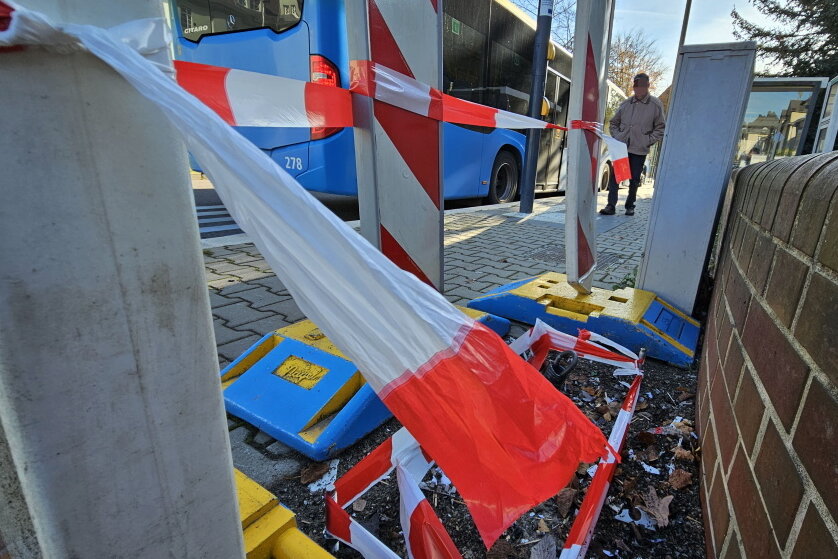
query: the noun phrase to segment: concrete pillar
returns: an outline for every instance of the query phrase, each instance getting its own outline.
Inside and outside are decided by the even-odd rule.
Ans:
[[[7,459],[0,461],[3,496],[12,495],[19,522],[4,525],[3,538],[12,550],[30,544],[33,531],[42,557],[243,557],[243,548],[207,292],[184,147],[162,115],[109,68],[87,53],[64,55],[29,49],[0,54],[0,106],[3,110],[0,138],[0,436],[8,447]],[[22,3],[59,21],[111,26],[131,19],[161,16],[160,0],[29,0]]]

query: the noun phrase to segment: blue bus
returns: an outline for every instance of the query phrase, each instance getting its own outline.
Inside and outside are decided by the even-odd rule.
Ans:
[[[171,14],[177,37],[174,47],[175,59],[293,78],[345,88],[349,87],[349,64],[343,0],[170,0]],[[453,96],[525,115],[531,82],[531,60],[536,22],[508,0],[447,0],[443,3],[444,15],[443,50],[443,91]],[[483,198],[492,203],[509,202],[516,199],[526,140],[522,132],[443,123],[443,186],[445,199]],[[310,191],[357,196],[353,132],[351,128],[274,128],[238,127],[238,131],[259,147]],[[572,57],[567,51],[553,43],[547,73],[543,118],[558,125],[566,125]],[[562,183],[562,156],[566,133],[558,130],[542,131],[536,191],[559,191]],[[601,184],[607,185],[609,168],[603,164]]]

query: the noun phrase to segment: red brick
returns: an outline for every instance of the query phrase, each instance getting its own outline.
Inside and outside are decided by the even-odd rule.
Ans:
[[[799,205],[790,243],[809,256],[813,255],[822,231],[828,209],[833,196],[838,186],[838,182],[833,179],[838,162],[833,162],[818,171],[804,191]]]
[[[838,546],[827,529],[820,515],[814,505],[810,504],[790,559],[838,558]]]
[[[728,471],[727,467],[730,463],[737,443],[738,435],[730,401],[723,382],[715,381],[711,387],[711,400],[712,412],[719,445],[718,451],[724,466],[724,471]]]
[[[732,535],[728,548],[725,553],[724,557],[720,559],[741,559],[741,554],[739,546],[739,539],[735,532]]]
[[[723,364],[724,364],[727,351],[732,335],[732,324],[726,312],[721,312],[718,320],[717,333],[720,356]]]
[[[750,455],[752,451],[763,417],[765,406],[754,382],[751,371],[746,368],[742,378],[741,385],[735,401],[734,410],[746,452]]]
[[[838,272],[838,196],[834,196],[832,201],[830,210],[827,219],[827,224],[823,233],[823,237],[818,258],[820,262],[834,271]]]
[[[836,342],[838,338],[838,284],[834,283],[821,274],[814,274],[807,292],[794,334],[813,359],[828,376],[834,384],[838,384],[838,346]]]
[[[739,339],[733,338],[731,342],[725,362],[724,369],[724,377],[729,393],[733,393],[736,389],[743,368],[744,358]]]
[[[730,519],[730,514],[728,508],[728,502],[724,487],[724,480],[718,468],[714,473],[714,480],[711,485],[707,506],[709,507],[711,519],[713,543],[716,551],[716,553],[720,552],[727,532]],[[709,536],[709,531],[705,536]]]
[[[742,242],[738,248],[737,257],[741,270],[747,270],[752,256],[757,234],[752,225],[748,224],[743,235]]]
[[[783,158],[780,166],[776,170],[769,186],[769,191],[766,197],[765,206],[759,223],[766,229],[770,230],[772,226],[778,207],[779,202],[786,184],[794,173],[802,164],[801,158]]]
[[[740,445],[735,455],[728,484],[730,495],[738,526],[743,538],[743,544],[748,557],[763,559],[780,558],[780,552],[775,541],[767,515],[761,501],[757,487],[749,467],[747,458]]]
[[[838,160],[838,154],[834,152],[809,157],[791,176],[784,187],[772,228],[774,235],[784,241],[789,241],[802,194],[809,184],[813,177],[823,167],[833,161]]]
[[[709,385],[707,376],[702,368],[699,377],[699,383],[697,395],[697,404],[696,411],[698,434],[701,438],[708,427],[710,413],[709,396]]]
[[[776,245],[767,236],[759,235],[756,240],[751,260],[747,271],[747,275],[757,294],[761,294],[764,290],[772,262]]]
[[[701,470],[712,473],[714,469],[718,455],[718,450],[715,441],[715,435],[713,423],[712,422],[707,425],[700,442],[701,446]]]
[[[702,515],[705,536],[704,540],[705,546],[705,557],[714,557],[715,553],[712,547],[711,528],[711,514],[708,506],[705,488],[709,485],[703,479],[699,490],[700,504]]]
[[[784,548],[804,493],[804,488],[796,468],[773,422],[769,421],[763,442],[755,462],[754,469],[771,522],[780,545]]]
[[[724,288],[724,294],[733,319],[733,323],[736,328],[741,329],[744,325],[745,320],[751,300],[751,294],[743,279],[739,275],[736,269],[732,267],[729,279]]]
[[[834,446],[838,435],[838,404],[817,379],[813,379],[793,441],[793,445],[799,457],[834,517],[838,518],[838,462],[835,458]]]
[[[781,171],[784,164],[784,159],[775,159],[765,165],[763,171],[758,178],[758,190],[754,202],[754,206],[751,212],[752,219],[757,223],[761,222],[762,217],[765,206],[771,198],[771,186],[774,180]]]
[[[777,165],[777,160],[773,160],[758,165],[753,174],[748,180],[750,187],[748,194],[743,207],[744,212],[746,216],[753,218],[756,212],[756,209],[762,200],[765,193],[763,187],[767,177],[771,176],[772,168]]]
[[[766,292],[766,301],[778,316],[785,327],[789,328],[799,305],[799,301],[808,271],[809,266],[786,251],[778,248],[774,257],[775,261]]]
[[[797,353],[780,329],[758,303],[754,302],[749,311],[743,336],[743,344],[774,406],[786,429],[790,429],[802,395],[809,368]]]

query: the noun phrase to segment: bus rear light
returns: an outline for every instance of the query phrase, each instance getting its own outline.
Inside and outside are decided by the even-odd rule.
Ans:
[[[310,82],[335,87],[340,87],[340,78],[338,69],[330,60],[320,55],[310,55]],[[326,138],[342,130],[340,127],[313,127],[311,130],[310,140],[316,140]]]

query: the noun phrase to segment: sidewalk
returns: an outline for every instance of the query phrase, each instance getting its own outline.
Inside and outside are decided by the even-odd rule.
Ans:
[[[445,295],[453,303],[464,305],[476,296],[501,285],[550,271],[565,272],[564,229],[565,207],[563,196],[536,200],[533,215],[518,214],[518,203],[449,210],[445,217]],[[204,249],[207,276],[220,364],[223,368],[266,333],[305,318],[288,292],[252,243]],[[622,190],[618,214],[614,216],[597,216],[598,266],[593,285],[608,289],[630,277],[632,284],[641,260],[653,190],[651,182],[639,189],[635,216],[623,216],[623,201],[627,190]],[[229,422],[235,466],[267,488],[280,487],[280,481],[297,473],[307,460],[243,421],[231,418]],[[605,206],[605,193],[600,193],[597,208]]]

